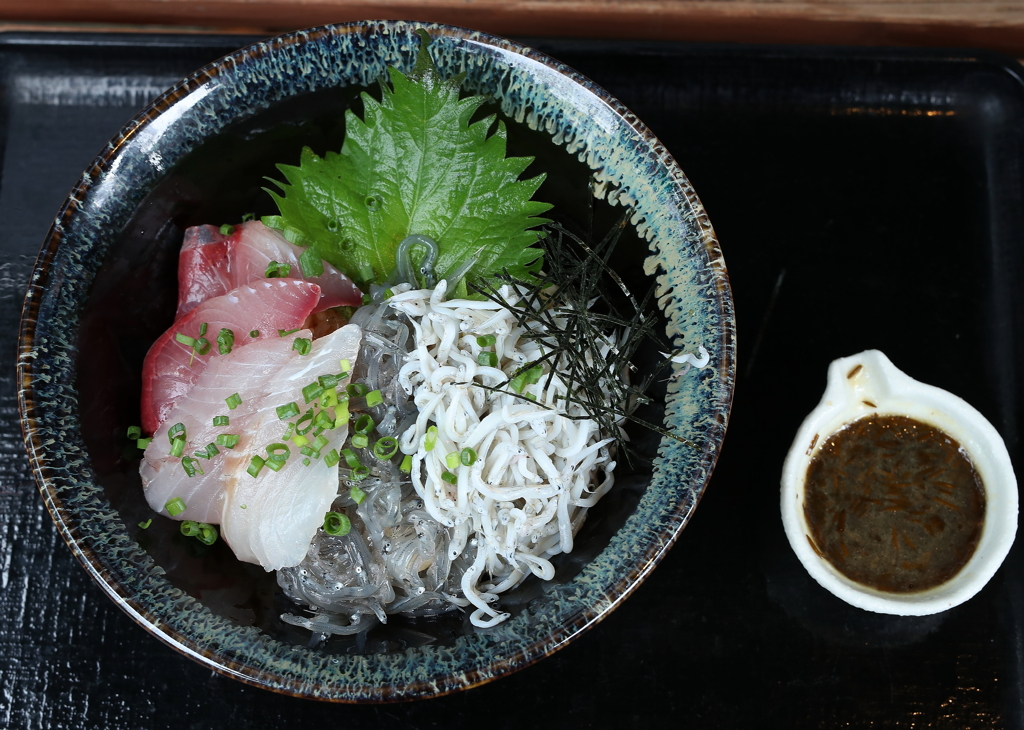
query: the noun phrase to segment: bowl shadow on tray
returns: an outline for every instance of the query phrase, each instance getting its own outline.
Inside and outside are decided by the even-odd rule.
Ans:
[[[179,523],[154,514],[145,501],[137,468],[141,454],[125,436],[127,427],[138,423],[142,364],[149,347],[173,322],[177,295],[177,256],[185,229],[191,225],[236,223],[246,214],[265,215],[277,212],[264,188],[268,177],[280,177],[276,163],[297,164],[302,147],[309,146],[320,155],[340,148],[344,137],[343,114],[349,107],[361,114],[358,88],[318,92],[293,99],[286,108],[264,112],[207,141],[171,170],[146,198],[116,240],[96,278],[82,314],[82,329],[77,367],[81,414],[85,440],[98,480],[132,536],[165,571],[170,582],[214,612],[241,626],[252,625],[284,643],[315,646],[324,653],[373,653],[395,651],[426,644],[449,645],[460,636],[477,631],[460,610],[430,618],[389,617],[389,623],[353,637],[333,637],[321,643],[307,631],[281,622],[280,613],[304,614],[278,588],[275,576],[258,566],[239,562],[222,540],[209,547],[179,533]],[[504,118],[508,131],[508,154],[534,156],[527,177],[543,171],[548,176],[535,197],[555,205],[549,215],[572,232],[599,239],[622,216],[622,209],[594,199],[590,190],[591,171],[546,135]],[[650,480],[650,462],[656,455],[660,438],[650,431],[632,426],[627,429],[638,456],[630,466],[619,456],[615,486],[588,514],[571,554],[555,557],[555,583],[568,582],[601,551],[634,510]],[[641,269],[648,247],[627,225],[610,263],[636,295],[642,296],[651,284]],[[514,614],[546,591],[543,583],[533,577],[503,597],[501,605]],[[662,423],[665,382],[652,387],[652,402],[636,414],[653,423]],[[641,372],[657,358],[656,346],[643,348],[636,362]],[[480,114],[499,114],[497,108],[485,105]],[[152,518],[146,530],[138,525]]]

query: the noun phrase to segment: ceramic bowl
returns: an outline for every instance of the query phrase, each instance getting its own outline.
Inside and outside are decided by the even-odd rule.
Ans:
[[[631,113],[594,83],[548,57],[507,40],[446,26],[386,21],[332,26],[292,33],[242,49],[196,72],[163,94],[118,133],[83,175],[59,213],[43,246],[26,296],[19,354],[20,402],[27,448],[43,498],[68,546],[105,592],[154,636],[209,668],[253,685],[299,696],[353,702],[405,699],[448,693],[506,675],[560,648],[619,604],[655,566],[683,529],[709,480],[724,434],[734,385],[734,317],[725,266],[707,216],[683,173],[662,145]],[[615,489],[592,511],[571,555],[559,559],[553,582],[526,581],[503,602],[513,617],[491,630],[474,630],[459,612],[432,619],[395,619],[358,637],[337,637],[310,647],[310,633],[281,622],[280,613],[297,610],[282,595],[272,574],[239,562],[220,541],[209,548],[180,535],[177,523],[158,518],[145,530],[138,526],[152,516],[142,496],[137,453],[125,437],[125,427],[138,422],[141,361],[150,344],[174,320],[176,257],[186,226],[238,221],[244,213],[273,213],[263,187],[279,162],[294,164],[305,144],[321,154],[341,147],[344,112],[391,66],[410,71],[419,45],[418,27],[432,34],[431,54],[443,75],[467,74],[464,89],[491,97],[490,109],[509,124],[509,153],[535,155],[534,169],[549,175],[537,197],[555,205],[556,217],[570,225],[593,219],[596,227],[611,226],[628,206],[632,221],[612,263],[639,292],[655,282],[667,339],[678,348],[704,346],[711,356],[708,367],[665,381],[644,416],[669,425],[684,441],[635,432],[635,446],[651,460],[650,468],[623,469]],[[647,352],[641,370],[661,355]]]
[[[807,417],[799,429],[783,466],[781,505],[784,528],[792,548],[805,568],[820,585],[851,605],[877,613],[920,616],[941,612],[969,600],[985,586],[1008,555],[1016,534],[1018,514],[1018,490],[1012,463],[1001,436],[979,411],[954,394],[916,380],[901,371],[880,351],[870,350],[833,361],[829,367],[827,388],[820,403]],[[901,415],[932,427],[953,439],[967,456],[981,480],[985,504],[976,546],[957,572],[941,582],[925,589],[903,592],[883,591],[852,579],[828,560],[815,542],[805,506],[808,468],[829,437],[858,419]],[[921,480],[909,487],[927,496],[937,518],[951,522],[957,507],[941,500],[945,495]],[[899,542],[893,527],[894,553],[911,562],[921,556],[908,548],[914,541]],[[948,544],[954,539],[951,529],[939,533]],[[877,509],[892,510],[894,506],[885,503]]]

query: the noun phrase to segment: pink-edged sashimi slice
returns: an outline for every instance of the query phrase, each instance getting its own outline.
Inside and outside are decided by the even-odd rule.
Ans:
[[[230,235],[222,235],[219,228],[211,225],[195,226],[186,230],[180,256],[178,273],[179,291],[177,318],[181,317],[204,301],[224,294],[240,286],[266,277],[267,267],[273,261],[290,266],[289,278],[303,278],[320,286],[321,298],[314,312],[337,306],[359,306],[362,302],[362,294],[352,281],[325,261],[323,274],[316,277],[303,277],[299,261],[303,249],[289,242],[278,232],[269,228],[259,221],[250,221],[234,227]]]
[[[212,359],[189,391],[175,403],[166,420],[160,425],[146,449],[140,469],[146,499],[153,510],[167,517],[166,503],[179,498],[186,507],[175,519],[217,524],[220,520],[224,497],[224,465],[229,451],[244,448],[252,428],[253,415],[260,411],[267,393],[272,389],[270,383],[289,362],[300,354],[293,348],[296,337],[311,337],[307,329],[282,337],[274,336],[235,348],[229,353]],[[202,472],[189,477],[182,465],[182,458],[172,456],[169,429],[180,422],[185,428],[185,447],[182,456],[194,458]],[[205,451],[212,442],[218,450],[212,458],[195,457],[196,451]],[[228,423],[222,426],[214,426],[215,417],[227,417]],[[232,409],[228,404],[228,399],[237,394],[239,401]],[[226,442],[217,447],[218,436],[228,437]],[[239,437],[236,444],[228,445],[234,436]]]
[[[235,345],[242,345],[261,338],[279,336],[278,330],[298,330],[320,301],[320,288],[316,283],[296,279],[277,278],[259,280],[241,286],[224,295],[206,301],[177,321],[150,348],[143,365],[141,414],[143,430],[151,434],[164,422],[177,401],[189,392],[211,359],[218,357],[217,337],[222,329],[232,330]],[[177,334],[197,340],[202,324],[207,326],[205,337],[213,344],[206,355],[199,355],[194,348],[179,341]]]

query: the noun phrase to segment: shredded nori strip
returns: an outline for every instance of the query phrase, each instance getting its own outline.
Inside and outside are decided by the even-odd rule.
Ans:
[[[632,415],[637,406],[649,402],[645,392],[671,364],[669,358],[659,362],[636,383],[628,383],[622,376],[627,370],[634,376],[639,373],[631,360],[646,340],[664,352],[674,350],[658,332],[659,317],[655,302],[655,284],[638,300],[608,262],[632,212],[628,210],[597,245],[592,246],[557,223],[551,224],[539,243],[544,252],[544,270],[531,281],[511,277],[506,270],[490,279],[467,283],[471,290],[509,310],[525,333],[522,337],[543,340],[550,352],[518,368],[501,388],[476,383],[472,385],[528,400],[508,387],[512,378],[546,361],[551,366],[545,389],[556,371],[567,385],[568,396],[559,396],[569,404],[577,404],[585,415],[565,417],[576,420],[593,419],[605,435],[615,437],[628,456],[631,452],[617,424],[622,418],[696,448],[695,444],[678,434]],[[513,305],[499,291],[505,283],[514,286],[523,296]],[[610,358],[601,354],[601,345],[611,346]],[[619,343],[609,339],[609,331],[619,332]],[[626,313],[614,303],[624,298]],[[601,302],[602,311],[594,311],[595,302]]]

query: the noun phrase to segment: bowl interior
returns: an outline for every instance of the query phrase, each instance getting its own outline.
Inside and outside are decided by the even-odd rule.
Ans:
[[[466,88],[497,99],[480,113],[498,113],[509,129],[509,154],[535,157],[528,173],[548,175],[536,198],[555,204],[551,216],[572,231],[599,239],[629,208],[633,214],[610,263],[638,296],[657,282],[658,327],[672,347],[694,352],[699,343],[711,353],[711,367],[657,383],[639,417],[678,432],[683,440],[665,439],[643,428],[630,428],[636,457],[630,464],[620,457],[615,488],[589,514],[571,555],[559,557],[554,582],[527,581],[503,601],[514,617],[491,630],[473,629],[459,612],[428,619],[396,619],[363,635],[311,643],[309,633],[280,622],[280,613],[296,611],[282,595],[272,574],[239,562],[221,542],[208,548],[179,534],[177,523],[157,517],[147,530],[138,526],[151,516],[137,472],[139,454],[124,436],[127,426],[138,423],[141,363],[150,344],[172,323],[175,308],[177,253],[187,226],[238,222],[245,213],[274,213],[264,188],[278,163],[295,164],[304,145],[320,154],[341,148],[344,110],[361,108],[360,96],[386,62],[408,70],[417,47],[416,24],[389,21],[313,29],[245,49],[181,82],[125,128],[82,178],[51,230],[26,299],[19,364],[26,442],[48,507],[68,544],[98,582],[132,617],[166,643],[220,672],[274,690],[343,702],[439,695],[509,673],[555,650],[598,620],[632,591],[671,545],[695,508],[717,458],[731,402],[734,361],[732,302],[724,265],[700,203],[667,152],[631,114],[592,83],[536,52],[470,31],[428,25],[441,72],[467,72]],[[642,376],[662,356],[650,346],[634,362]]]
[[[264,189],[268,177],[280,178],[275,163],[297,164],[301,150],[307,145],[320,155],[340,148],[344,138],[343,114],[351,107],[362,113],[359,92],[376,90],[353,87],[304,94],[271,108],[202,141],[152,189],[118,235],[99,270],[83,310],[77,366],[83,436],[100,485],[130,534],[167,572],[169,582],[237,626],[252,625],[286,643],[307,647],[311,633],[280,621],[281,612],[301,613],[281,592],[274,577],[257,566],[236,560],[222,540],[210,547],[180,535],[178,523],[155,516],[145,501],[138,471],[140,453],[126,440],[126,428],[138,422],[143,358],[152,342],[173,324],[177,293],[177,256],[185,229],[191,225],[237,223],[246,214],[264,215],[278,212]],[[479,113],[499,116],[509,131],[509,154],[535,157],[526,175],[545,174],[547,178],[535,198],[553,204],[552,219],[589,240],[600,239],[620,218],[623,210],[591,195],[591,170],[544,134],[508,118],[493,102]],[[572,554],[556,557],[556,583],[572,580],[587,560],[601,551],[633,511],[648,483],[659,440],[648,429],[629,426],[634,454],[616,468],[617,485],[590,512]],[[358,637],[335,636],[315,647],[316,651],[331,653],[372,653],[403,650],[413,644],[449,645],[457,636],[477,631],[460,611],[441,616],[409,619],[398,616]],[[610,264],[640,296],[652,285],[642,268],[646,249],[633,226],[624,227]],[[543,583],[534,578],[504,596],[502,603],[513,614],[544,591]],[[653,366],[657,354],[648,346],[636,362],[639,377]],[[637,415],[660,424],[663,408],[650,404]],[[664,403],[666,386],[663,381],[650,390],[653,404]],[[145,531],[137,524],[156,517]]]

